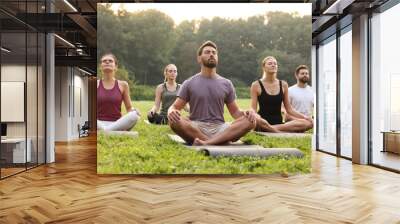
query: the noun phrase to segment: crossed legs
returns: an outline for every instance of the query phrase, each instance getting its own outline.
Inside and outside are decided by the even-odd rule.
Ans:
[[[198,138],[203,140],[207,140],[208,138],[207,136],[200,131],[200,129],[191,125],[191,121],[187,118],[186,117],[182,117],[179,121],[174,123],[170,122],[169,121],[169,125],[173,131],[187,142],[187,143],[192,144],[194,140],[194,139]]]
[[[177,134],[183,138],[186,142],[191,143],[195,145],[215,145],[224,144],[231,141],[236,141],[246,134],[248,132],[255,128],[255,124],[250,122],[247,118],[241,117],[233,122],[228,128],[217,134],[211,137],[206,136],[200,129],[191,125],[191,121],[187,118],[183,118],[178,122],[170,125],[171,129]]]
[[[250,131],[256,127],[255,123],[251,123],[246,117],[241,117],[236,120],[227,128],[223,131],[222,132],[215,135],[209,139],[205,141],[198,138],[196,138],[193,144],[196,145],[214,145],[225,144],[231,141],[233,141],[233,142],[238,140],[243,136]]]
[[[112,122],[106,121],[102,121],[98,120],[97,122],[97,126],[99,130],[110,131],[129,131],[137,122],[139,118],[139,116],[136,111],[132,111],[126,114],[116,121]]]
[[[303,119],[297,119],[288,121],[282,124],[278,124],[272,125],[270,124],[264,119],[260,116],[257,116],[257,125],[256,130],[259,130],[267,132],[304,132],[312,128],[313,128],[313,123],[307,120]]]

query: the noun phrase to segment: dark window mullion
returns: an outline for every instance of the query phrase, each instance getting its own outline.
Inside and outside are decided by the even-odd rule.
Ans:
[[[28,147],[27,136],[27,94],[27,85],[28,61],[28,27],[26,23],[25,24],[25,55],[25,76],[24,95],[24,113],[25,133],[25,170],[27,170],[27,151]],[[25,2],[25,21],[27,21],[27,0]]]
[[[316,64],[315,62],[316,69],[316,73],[315,77],[316,77],[315,83],[316,87],[316,109],[315,120],[316,118],[315,127],[315,131],[316,135],[315,139],[316,139],[315,145],[316,149],[319,149],[319,111],[318,113],[319,107],[319,74],[320,76],[319,71],[319,44],[317,44],[316,47],[316,58],[315,56]]]
[[[40,165],[39,164],[39,108],[39,83],[39,68],[39,34],[40,33],[36,32],[36,55],[37,59],[36,64],[36,166]],[[39,15],[39,1],[37,1],[36,4],[36,11]]]
[[[373,156],[372,135],[372,90],[373,92],[372,85],[372,79],[371,75],[372,67],[371,61],[372,51],[372,31],[371,27],[372,27],[371,23],[372,17],[372,11],[368,11],[367,30],[367,45],[368,49],[367,56],[367,67],[368,65],[367,74],[367,109],[368,107],[367,116],[367,121],[368,119],[367,128],[367,137],[368,145],[367,143],[368,153],[367,157],[368,163],[369,164],[373,164]]]
[[[341,32],[339,26],[337,27],[336,36],[336,153],[338,157],[341,157],[341,106],[340,108],[341,98],[340,86],[341,78],[341,69],[340,46],[340,42]]]

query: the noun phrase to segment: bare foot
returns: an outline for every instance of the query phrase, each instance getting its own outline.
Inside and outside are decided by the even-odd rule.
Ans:
[[[193,145],[206,145],[205,141],[198,139],[200,138],[195,138],[194,142],[193,140]]]
[[[272,132],[276,133],[280,133],[281,131],[276,128],[272,126],[271,127]]]
[[[265,125],[263,128],[264,130],[262,131],[276,133],[282,132],[281,131],[271,125],[267,124],[269,125]]]

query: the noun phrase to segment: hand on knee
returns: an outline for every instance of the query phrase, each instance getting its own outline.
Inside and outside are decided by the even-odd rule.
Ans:
[[[130,121],[132,122],[136,122],[139,118],[139,116],[136,111],[132,111],[127,114],[127,115]]]
[[[249,127],[249,131],[255,129],[257,125],[256,124],[257,121],[253,122],[248,122],[250,123]]]
[[[244,126],[245,126],[247,131],[253,130],[256,126],[256,122],[251,122],[246,118],[244,118],[242,122],[243,122]]]
[[[174,122],[169,121],[168,124],[169,125],[171,129],[175,130],[181,127],[182,120],[178,120],[180,121]]]
[[[314,124],[312,123],[314,122],[309,121],[308,124],[309,122],[308,129],[312,129]]]

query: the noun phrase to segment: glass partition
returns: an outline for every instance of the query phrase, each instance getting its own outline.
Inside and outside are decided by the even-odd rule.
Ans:
[[[318,141],[318,149],[327,152],[336,154],[336,94],[337,96],[336,86],[336,36],[334,35],[318,46],[318,93],[318,104],[317,108],[318,112],[318,131],[317,135]]]
[[[2,2],[0,6],[4,9],[9,10],[14,10],[15,14],[8,14],[0,11],[0,43],[1,47],[0,68],[0,83],[1,97],[0,101],[1,121],[0,168],[0,178],[4,178],[41,164],[45,163],[45,68],[45,61],[46,57],[45,46],[46,42],[45,35],[34,28],[22,22],[18,18],[24,18],[25,12],[32,13],[41,13],[44,9],[44,1],[35,1],[33,2],[21,1],[16,4],[13,2]]]
[[[398,60],[398,53],[400,49],[399,41],[400,35],[394,28],[400,20],[400,5],[397,5],[382,13],[374,15],[371,19],[372,38],[371,61],[372,59],[371,88],[371,104],[372,112],[371,110],[372,159],[373,164],[400,171],[400,102],[398,98],[400,94],[400,64]]]
[[[351,25],[344,30],[343,29],[340,39],[340,123],[340,145],[341,143],[340,149],[341,155],[348,158],[352,158],[352,38]]]
[[[2,177],[8,176],[22,171],[26,169],[26,162],[31,162],[31,152],[27,144],[26,137],[26,81],[27,67],[26,63],[27,59],[27,50],[26,46],[27,36],[25,32],[14,32],[6,33],[2,32],[1,38],[2,48],[8,51],[2,50],[1,65],[1,113],[2,134],[1,145]]]

